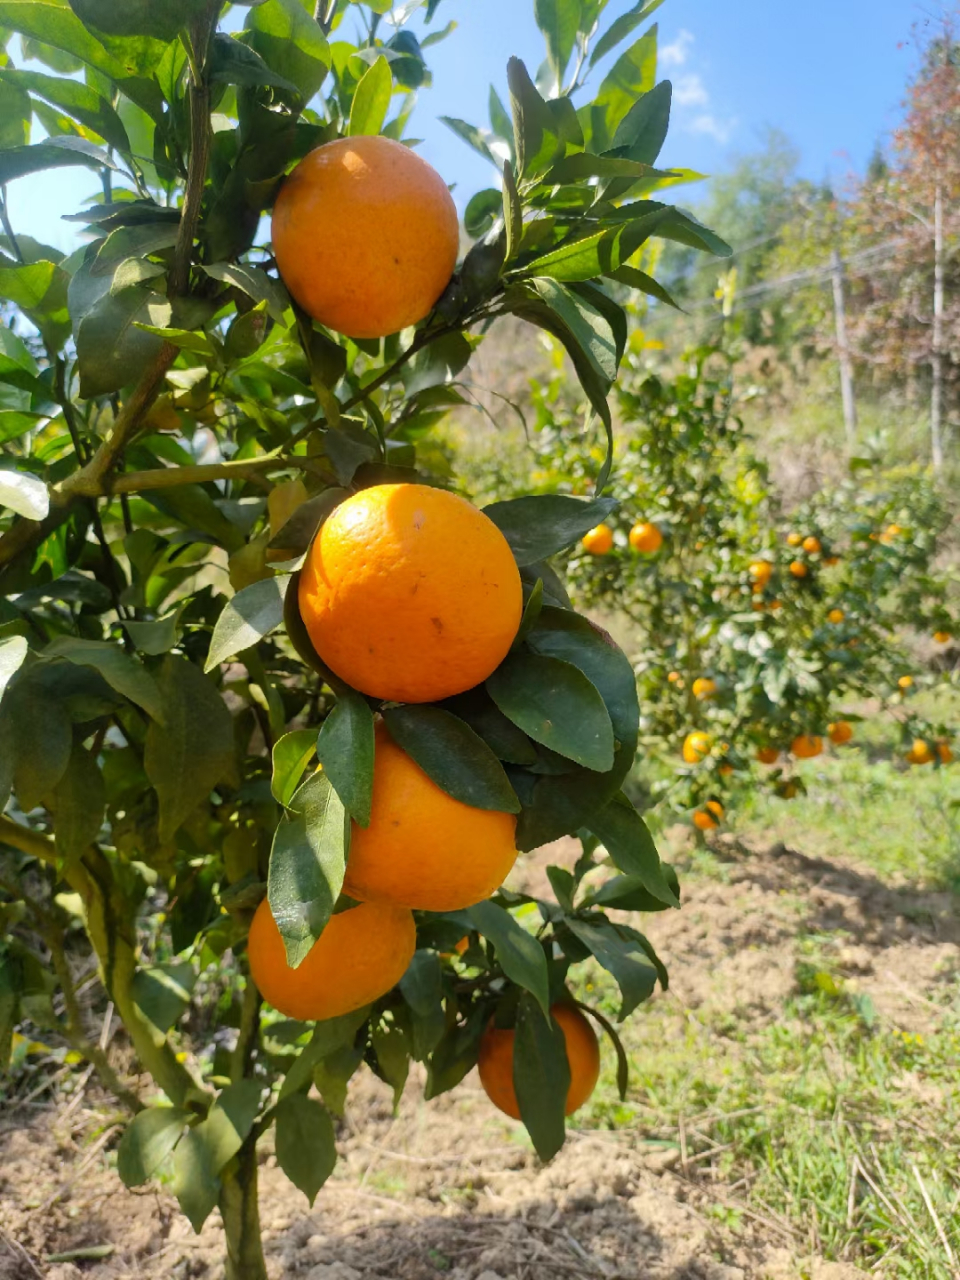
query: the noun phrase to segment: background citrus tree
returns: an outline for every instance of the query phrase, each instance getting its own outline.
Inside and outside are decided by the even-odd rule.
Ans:
[[[221,31],[219,0],[2,0],[0,186],[51,166],[85,164],[101,175],[103,195],[68,216],[84,228],[85,243],[67,258],[12,225],[3,199],[0,336],[0,578],[3,588],[0,725],[2,923],[0,1045],[5,1060],[21,1026],[86,1056],[134,1117],[118,1147],[118,1173],[131,1186],[165,1175],[195,1229],[219,1206],[231,1280],[265,1275],[257,1211],[256,1142],[273,1127],[278,1162],[311,1201],[336,1162],[334,1124],[349,1078],[363,1061],[401,1092],[412,1059],[426,1063],[428,1097],[455,1086],[477,1061],[485,1028],[514,1033],[513,1078],[520,1115],[545,1159],[560,1147],[576,1064],[550,1007],[564,1002],[567,967],[592,955],[616,978],[624,1017],[667,976],[644,936],[607,918],[603,906],[675,907],[678,887],[621,787],[633,763],[640,717],[632,667],[604,633],[573,611],[548,560],[613,512],[613,499],[541,494],[487,508],[512,550],[523,585],[523,618],[511,651],[485,686],[441,706],[388,704],[355,691],[320,663],[300,614],[297,574],[318,528],[349,497],[377,484],[452,483],[444,455],[430,446],[428,429],[468,398],[460,377],[491,320],[511,314],[554,335],[567,351],[607,444],[595,466],[598,493],[609,478],[613,425],[607,401],[628,337],[617,286],[661,292],[636,261],[652,235],[721,254],[728,248],[694,219],[654,197],[686,175],[654,169],[669,123],[670,84],[656,82],[656,28],[641,29],[660,0],[639,4],[602,31],[603,0],[537,0],[548,57],[535,82],[517,59],[507,68],[512,120],[495,95],[491,132],[451,119],[450,126],[486,154],[507,150],[502,188],[481,192],[466,209],[472,245],[426,319],[387,338],[343,338],[290,302],[261,225],[288,171],[309,152],[341,137],[404,139],[415,90],[428,81],[423,45],[388,6],[272,0],[248,7],[240,32]],[[246,959],[252,920],[279,930],[284,947],[261,972],[299,973],[340,925],[366,910],[341,895],[352,833],[368,818],[378,710],[393,740],[443,792],[473,809],[514,815],[521,850],[579,831],[585,852],[575,872],[551,871],[555,902],[508,894],[450,913],[417,912],[416,951],[397,988],[316,1025],[263,1008]],[[129,1072],[99,1049],[76,980],[91,958],[130,1041]],[[600,891],[581,888],[602,844],[620,874]],[[596,60],[630,40],[590,100],[583,87]],[[403,8],[432,20],[438,0]]]
[[[637,793],[689,818],[702,830],[714,829],[744,788],[767,787],[786,800],[804,789],[794,762],[853,741],[863,706],[876,704],[899,723],[902,759],[912,765],[944,766],[952,761],[953,726],[917,708],[917,695],[956,681],[947,656],[956,627],[948,603],[948,578],[935,567],[950,519],[947,503],[926,474],[915,468],[886,471],[864,458],[855,463],[848,478],[787,513],[743,425],[731,354],[722,346],[693,349],[674,367],[655,353],[638,324],[632,331],[617,391],[619,455],[610,491],[620,499],[619,510],[567,553],[563,568],[574,602],[600,612],[626,640],[637,676],[642,716]],[[530,449],[518,455],[536,467],[532,482],[541,492],[584,493],[601,441],[594,436],[593,453],[582,444],[583,405],[570,393],[557,352],[552,376],[533,385]],[[481,492],[510,493],[517,483],[517,456],[509,450],[501,470],[466,464]],[[927,658],[917,658],[916,641],[927,648]]]

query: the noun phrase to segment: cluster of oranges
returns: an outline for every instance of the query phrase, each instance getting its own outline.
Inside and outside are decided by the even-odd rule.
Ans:
[[[647,521],[641,521],[633,524],[628,536],[629,545],[637,553],[649,555],[655,554],[661,549],[664,540],[662,532],[657,525]],[[596,556],[608,555],[614,546],[614,530],[606,523],[602,523],[589,530],[580,543],[586,552]]]
[[[491,520],[459,496],[427,486],[401,483],[369,487],[344,500],[323,524],[309,551],[296,588],[299,613],[317,655],[333,675],[369,698],[388,703],[434,703],[467,691],[484,682],[506,657],[519,628],[524,603],[520,575],[508,542]],[[278,925],[266,900],[257,909],[248,936],[249,971],[261,994],[282,1013],[305,1022],[330,1018],[365,1006],[389,991],[405,973],[416,947],[414,911],[455,912],[479,902],[497,889],[517,859],[515,815],[469,806],[446,793],[391,738],[383,721],[376,722],[371,814],[366,827],[352,820],[342,908],[334,913],[300,966],[290,967]],[[333,331],[361,340],[394,334],[427,318],[451,280],[459,249],[459,219],[443,178],[407,147],[384,137],[353,137],[330,142],[309,154],[285,180],[274,207],[272,233],[278,268],[287,288],[306,313]],[[551,1011],[564,1033],[571,1070],[568,1114],[590,1096],[600,1070],[596,1034],[578,1009],[561,1003]],[[494,1103],[512,1115],[520,1116],[511,1078],[514,1032],[490,1023],[480,1053],[481,1078]],[[273,533],[308,495],[297,480],[271,501],[269,513]],[[648,534],[644,549],[656,550]]]

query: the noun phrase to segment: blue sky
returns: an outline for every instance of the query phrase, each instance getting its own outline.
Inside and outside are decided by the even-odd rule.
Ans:
[[[815,180],[830,175],[839,181],[852,169],[862,169],[876,142],[896,126],[906,81],[916,57],[905,45],[914,21],[927,21],[925,5],[910,0],[812,0],[792,5],[773,0],[739,0],[724,5],[712,0],[667,0],[658,14],[662,74],[675,83],[675,107],[671,134],[661,162],[713,173],[722,172],[733,153],[754,150],[765,127],[780,127],[800,148],[802,173]],[[422,94],[412,133],[424,140],[421,152],[453,184],[460,209],[476,189],[497,184],[490,167],[435,118],[446,113],[485,125],[488,84],[495,83],[505,99],[505,62],[512,53],[524,58],[533,72],[543,57],[543,43],[533,20],[533,0],[442,0],[433,27],[454,19],[459,26],[446,41],[430,50],[435,86]],[[74,211],[98,186],[97,176],[79,169],[65,169],[17,181],[8,189],[14,227],[67,251],[77,243],[74,226],[60,221],[59,214]],[[611,18],[631,7],[628,0],[610,0],[607,11]],[[699,189],[687,188],[683,199],[694,202]]]

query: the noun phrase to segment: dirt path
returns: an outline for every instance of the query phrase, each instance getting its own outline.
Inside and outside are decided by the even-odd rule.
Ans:
[[[708,1162],[688,1166],[653,1124],[574,1133],[561,1155],[547,1168],[538,1168],[522,1130],[491,1109],[473,1076],[452,1094],[426,1106],[413,1077],[395,1118],[386,1088],[365,1070],[355,1078],[340,1143],[341,1161],[311,1212],[264,1151],[262,1209],[271,1276],[279,1280],[440,1280],[553,1280],[566,1276],[619,1280],[850,1280],[860,1271],[809,1256],[784,1225],[742,1208],[738,1230],[718,1223],[712,1207],[737,1202],[737,1193]],[[777,848],[759,855],[720,846],[720,874],[685,877],[685,909],[643,922],[671,969],[672,991],[662,998],[659,1027],[680,1026],[691,1010],[725,1011],[756,1026],[777,1017],[794,986],[800,934],[817,931],[851,984],[871,997],[886,1019],[933,1017],[930,999],[958,969],[960,930],[949,895],[890,889],[863,871]],[[188,1280],[216,1280],[222,1240],[216,1215],[196,1238],[166,1193],[123,1190],[112,1167],[115,1139],[109,1108],[90,1094],[54,1109],[36,1106],[0,1118],[0,1277],[4,1280]],[[526,888],[543,888],[547,862],[570,862],[577,847],[563,842],[527,862],[521,874]],[[53,1263],[50,1256],[112,1244],[111,1255]],[[705,1051],[725,1053],[719,1040]]]

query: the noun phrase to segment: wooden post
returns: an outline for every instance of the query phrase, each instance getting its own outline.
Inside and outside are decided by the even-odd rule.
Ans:
[[[853,369],[848,340],[846,320],[843,264],[839,251],[834,249],[831,256],[833,295],[834,301],[836,332],[840,370],[841,388],[847,446],[849,452],[853,452],[856,446],[857,424],[857,413],[853,377]]]
[[[938,184],[936,189],[934,211],[934,302],[931,361],[932,377],[931,400],[931,452],[934,471],[941,471],[943,463],[942,437],[943,393],[943,325],[944,303],[944,227],[942,187]]]

